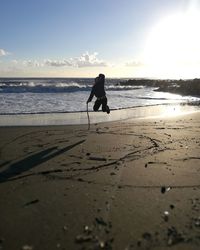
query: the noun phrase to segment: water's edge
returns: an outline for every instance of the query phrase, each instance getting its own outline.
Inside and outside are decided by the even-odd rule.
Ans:
[[[101,112],[89,112],[90,122],[91,124],[104,122],[108,122],[129,119],[147,118],[158,117],[170,117],[187,114],[200,111],[200,107],[191,105],[167,104],[162,104],[160,105],[155,105],[139,107],[135,107],[122,109],[112,110],[110,114],[105,113]],[[0,115],[0,126],[38,126],[61,125],[69,125],[88,124],[87,111],[83,112],[59,113],[52,113],[30,114],[6,115]]]

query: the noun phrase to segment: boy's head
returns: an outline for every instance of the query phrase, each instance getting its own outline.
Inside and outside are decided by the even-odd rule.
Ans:
[[[99,78],[101,79],[105,79],[105,75],[103,74],[99,74]]]

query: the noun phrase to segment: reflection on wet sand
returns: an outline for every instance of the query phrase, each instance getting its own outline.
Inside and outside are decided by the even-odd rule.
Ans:
[[[113,121],[129,119],[134,118],[141,118],[164,117],[169,117],[182,115],[200,111],[199,106],[188,105],[174,104],[162,104],[164,105],[159,105],[142,107],[138,107],[130,108],[115,110],[111,110],[111,113],[109,115],[102,112],[89,112],[90,120],[91,124],[103,122],[109,122]],[[75,112],[73,113],[62,113],[40,114],[32,114],[10,115],[1,115],[0,126],[29,126],[34,125],[32,126],[57,125],[70,125],[87,124],[88,122],[87,112]]]

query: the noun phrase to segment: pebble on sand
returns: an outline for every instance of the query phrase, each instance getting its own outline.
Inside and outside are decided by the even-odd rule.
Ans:
[[[33,250],[33,246],[28,245],[24,245],[22,248],[22,250]]]

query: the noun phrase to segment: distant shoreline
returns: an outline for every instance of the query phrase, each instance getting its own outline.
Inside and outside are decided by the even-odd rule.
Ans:
[[[142,79],[131,79],[124,82],[120,82],[120,85],[124,86],[128,85],[135,86],[140,86],[142,85],[148,87],[156,87],[157,89],[153,91],[164,92],[168,92],[170,93],[184,95],[184,96],[189,95],[196,97],[200,97],[200,79],[196,78],[195,79],[189,80],[162,80]]]

